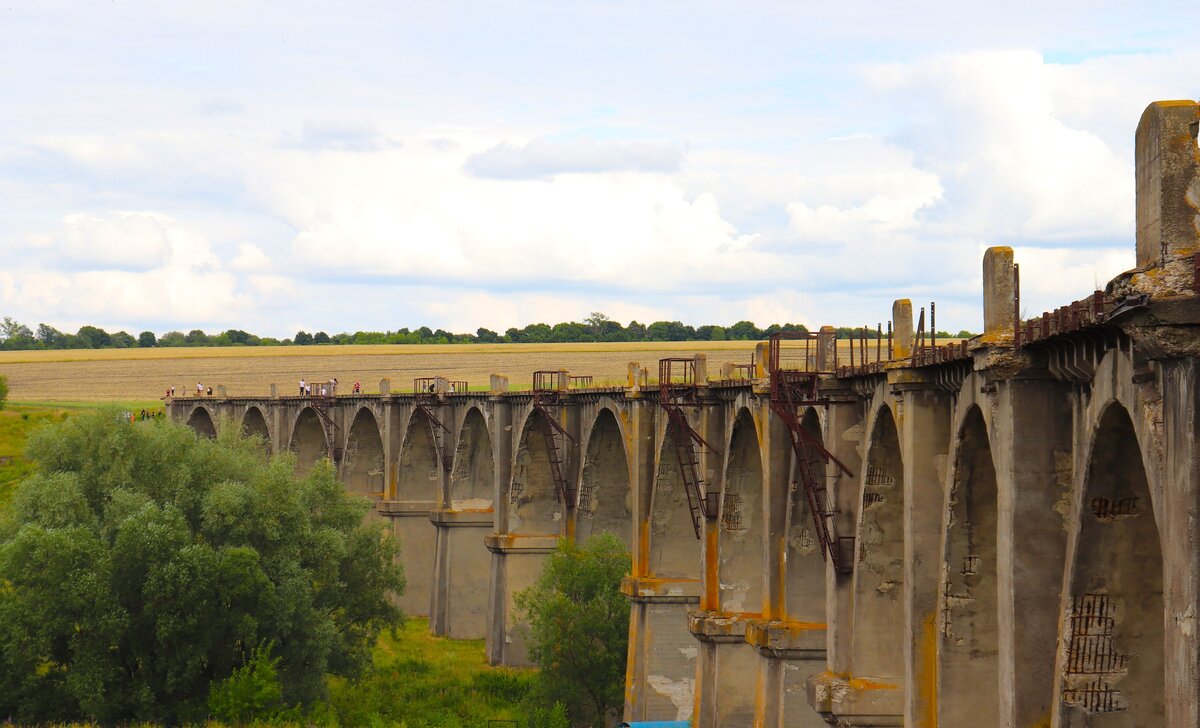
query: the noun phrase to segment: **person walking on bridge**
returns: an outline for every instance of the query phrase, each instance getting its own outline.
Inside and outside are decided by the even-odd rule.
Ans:
[[[306,380],[302,377],[299,382],[299,392],[300,396],[304,396],[306,392]]]

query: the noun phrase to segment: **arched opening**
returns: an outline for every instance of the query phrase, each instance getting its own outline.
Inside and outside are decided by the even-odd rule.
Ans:
[[[400,452],[397,475],[397,499],[403,501],[427,501],[440,502],[440,464],[428,421],[419,412],[414,412],[409,421],[407,430]]]
[[[513,477],[509,490],[508,533],[536,534],[560,534],[563,515],[563,507],[557,495],[545,439],[550,427],[542,415],[534,412],[527,419],[515,459]]]
[[[801,464],[793,462],[792,477],[789,482],[785,553],[785,615],[791,620],[825,622],[825,564],[821,545],[815,533],[815,527],[803,481],[798,470]],[[808,408],[801,421],[802,427],[818,443],[823,444],[820,421],[816,409]],[[811,447],[806,450],[806,459],[810,470],[817,478],[826,479],[827,471],[824,461],[816,449]]]
[[[946,725],[998,726],[999,709],[999,640],[997,574],[997,483],[987,430],[980,409],[972,406],[963,422],[954,468],[946,526],[943,587],[941,598],[940,647],[938,651],[939,723]]]
[[[493,507],[495,472],[492,444],[485,420],[479,409],[473,408],[468,411],[458,439],[450,485],[451,508],[457,510],[485,510]]]
[[[193,429],[199,437],[205,437],[211,439],[215,439],[216,435],[216,429],[214,421],[211,415],[205,407],[197,407],[191,412],[187,421],[187,425]]]
[[[249,407],[244,415],[242,422],[242,433],[247,437],[256,438],[260,438],[264,444],[264,448],[269,455],[272,449],[270,433],[266,419],[261,409],[257,407]]]
[[[851,655],[853,672],[860,676],[901,680],[905,674],[904,661],[904,503],[903,470],[898,432],[890,408],[882,407],[877,414],[868,446],[867,464],[863,476],[863,497],[857,541],[858,556],[854,576],[854,611]]]
[[[668,426],[662,444],[651,498],[648,569],[651,575],[660,578],[698,579],[700,572],[700,541],[696,538],[691,520],[688,498],[680,472],[675,449],[675,438],[678,434],[673,426]]]
[[[719,535],[719,577],[721,610],[728,612],[760,614],[763,606],[763,580],[764,558],[762,499],[763,470],[756,426],[748,410],[742,409],[734,423],[726,464],[724,493],[722,498]]]
[[[328,446],[325,430],[321,421],[315,411],[311,408],[304,408],[296,419],[289,447],[296,455],[296,475],[305,476],[320,459],[328,457]]]
[[[348,491],[355,494],[381,497],[384,491],[385,481],[385,457],[380,427],[373,413],[368,408],[361,408],[356,414],[348,435],[342,463],[343,477]]]
[[[1164,623],[1162,551],[1141,451],[1131,419],[1124,408],[1114,403],[1104,412],[1095,436],[1086,476],[1079,531],[1064,622],[1062,696],[1065,725],[1119,727],[1165,725]]]
[[[605,408],[600,413],[592,429],[585,453],[577,511],[576,536],[581,542],[594,534],[608,531],[620,539],[631,550],[632,516],[631,492],[628,461],[619,424],[611,411]]]

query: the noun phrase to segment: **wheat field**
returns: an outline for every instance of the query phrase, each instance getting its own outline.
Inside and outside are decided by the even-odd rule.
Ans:
[[[179,395],[193,394],[197,382],[215,388],[223,384],[229,396],[267,396],[273,383],[286,395],[296,390],[299,380],[325,381],[336,376],[341,384],[340,391],[348,393],[353,382],[360,381],[365,392],[377,392],[381,378],[390,378],[393,392],[410,392],[413,378],[439,375],[469,382],[472,389],[486,389],[491,373],[509,376],[511,390],[529,389],[533,371],[566,369],[573,375],[591,375],[595,386],[624,384],[629,361],[637,361],[655,376],[658,359],[705,353],[711,378],[717,377],[724,363],[750,364],[756,341],[727,341],[723,342],[676,342],[434,345],[343,345],[292,347],[165,348],[0,352],[0,374],[8,376],[11,400],[36,402],[149,401],[162,397],[168,387],[175,386]],[[839,341],[839,360],[849,362],[849,341]],[[875,357],[874,343],[868,345],[869,358]]]

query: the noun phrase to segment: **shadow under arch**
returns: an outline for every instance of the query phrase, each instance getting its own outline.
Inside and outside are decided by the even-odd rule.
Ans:
[[[762,510],[763,467],[756,424],[748,409],[743,408],[738,414],[733,426],[726,462],[724,489],[720,511],[718,557],[720,608],[725,612],[761,614],[764,601],[763,554],[764,520]]]
[[[192,410],[187,420],[186,424],[194,430],[198,436],[214,439],[216,438],[216,425],[211,415],[205,407],[198,406]]]
[[[945,522],[943,575],[941,584],[938,662],[938,721],[944,725],[998,726],[1000,685],[999,676],[999,614],[997,568],[998,544],[998,491],[996,474],[987,427],[979,407],[973,404],[967,412],[960,430]]]
[[[363,407],[356,412],[347,436],[342,465],[343,479],[349,492],[359,495],[382,497],[385,489],[385,455],[380,423],[369,408]]]
[[[902,681],[905,674],[904,603],[904,495],[903,466],[897,428],[891,409],[883,405],[877,412],[869,441],[866,464],[863,474],[863,493],[856,544],[857,560],[855,565],[851,646],[851,666],[855,675]]]
[[[512,480],[509,487],[508,533],[554,535],[563,534],[564,507],[556,492],[546,439],[551,427],[544,416],[533,410],[525,420],[517,453],[514,459]]]
[[[397,467],[396,499],[402,501],[428,501],[435,504],[441,501],[441,466],[428,421],[415,410],[409,418],[400,450]]]
[[[296,418],[291,437],[289,447],[296,455],[296,471],[297,477],[307,475],[318,461],[328,457],[329,447],[325,430],[321,421],[315,410],[310,407],[305,407]]]
[[[679,467],[675,448],[676,438],[682,436],[673,424],[667,424],[659,453],[658,463],[651,495],[649,532],[648,571],[654,577],[670,579],[699,579],[701,568],[701,541],[696,537],[691,520],[689,501]]]
[[[484,415],[477,407],[473,407],[467,412],[459,434],[450,481],[450,508],[457,510],[487,510],[493,508],[495,477],[495,466],[491,438]]]
[[[247,409],[242,418],[241,431],[246,437],[257,437],[263,440],[265,450],[269,456],[272,452],[272,442],[268,425],[265,415],[259,407],[252,406]]]
[[[785,556],[784,614],[787,619],[820,622],[825,622],[826,599],[825,558],[817,535],[806,492],[793,456],[791,474],[788,483],[784,552]],[[808,407],[801,419],[801,425],[814,441],[824,446],[819,416],[814,408]],[[808,445],[805,451],[806,458],[812,463],[812,471],[820,478],[827,477],[827,466],[820,452]],[[793,452],[790,444],[786,446],[789,453]]]
[[[618,537],[628,550],[632,551],[631,535],[633,530],[632,495],[628,459],[620,427],[612,411],[606,408],[600,411],[590,433],[584,457],[576,518],[576,538],[581,542],[594,534],[608,532]]]
[[[1131,419],[1125,408],[1114,401],[1104,410],[1094,435],[1085,476],[1079,526],[1063,619],[1061,713],[1063,726],[1138,726],[1165,725],[1164,617],[1162,549],[1141,448]]]

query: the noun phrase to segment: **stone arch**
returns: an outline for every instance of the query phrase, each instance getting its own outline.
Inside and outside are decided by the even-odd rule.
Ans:
[[[468,410],[459,433],[450,483],[450,507],[455,510],[484,510],[493,508],[495,477],[495,466],[491,438],[484,415],[476,406]]]
[[[999,726],[999,614],[997,570],[998,542],[998,486],[987,426],[979,405],[971,405],[967,411],[959,433],[945,517],[943,570],[940,599],[938,666],[938,720],[945,725]]]
[[[558,534],[562,533],[563,505],[556,492],[546,441],[551,426],[542,414],[532,411],[525,421],[517,453],[514,459],[513,474],[509,489],[508,532],[526,534]]]
[[[329,447],[324,426],[315,410],[310,407],[305,407],[298,415],[293,426],[289,447],[296,455],[296,475],[305,476],[320,459],[328,457]]]
[[[669,423],[664,432],[651,496],[649,534],[648,570],[651,575],[659,578],[698,579],[700,572],[700,547],[691,520],[688,498],[680,471],[675,448],[676,437],[683,436]]]
[[[217,434],[215,422],[210,412],[205,407],[199,406],[193,409],[189,415],[186,424],[194,430],[198,436],[215,439]]]
[[[1078,530],[1062,626],[1061,698],[1064,726],[1127,726],[1166,725],[1165,696],[1163,572],[1162,549],[1141,445],[1127,409],[1114,401],[1105,407],[1092,438],[1083,484]]]
[[[748,409],[743,408],[738,414],[733,426],[727,452],[723,496],[720,511],[719,538],[719,560],[720,607],[725,612],[761,614],[764,601],[764,520],[762,510],[763,463],[756,424]]]
[[[429,422],[418,412],[414,411],[410,416],[400,451],[397,468],[397,499],[403,501],[431,501],[436,503],[441,501],[441,466]]]
[[[799,470],[800,464],[793,462],[788,494],[784,549],[785,563],[784,608],[786,618],[794,620],[824,622],[826,597],[825,560],[820,543],[816,535],[814,522]],[[809,407],[802,416],[801,425],[812,438],[824,446],[819,416],[816,409]],[[827,468],[819,453],[813,448],[808,448],[805,456],[817,478],[827,478]]]
[[[348,491],[355,494],[382,497],[386,486],[385,467],[385,454],[381,426],[373,412],[369,408],[363,407],[356,412],[347,436],[342,463],[342,475]]]
[[[259,437],[263,439],[266,451],[269,455],[272,451],[272,441],[268,422],[261,408],[252,406],[247,409],[242,418],[241,431],[246,437]]]
[[[869,441],[866,465],[863,474],[863,493],[856,541],[851,652],[852,669],[856,675],[901,680],[905,674],[904,656],[905,652],[904,563],[904,495],[903,466],[897,426],[890,406],[884,405],[876,411]]]
[[[576,514],[576,537],[582,541],[594,534],[606,531],[616,536],[632,551],[631,535],[633,529],[632,494],[628,459],[620,426],[612,410],[605,408],[600,410],[591,430],[584,456]]]

